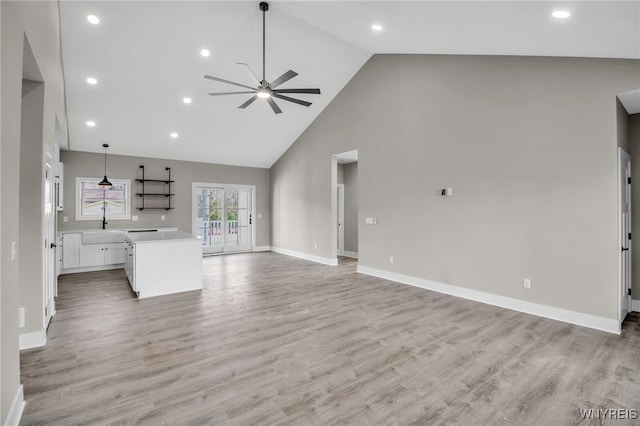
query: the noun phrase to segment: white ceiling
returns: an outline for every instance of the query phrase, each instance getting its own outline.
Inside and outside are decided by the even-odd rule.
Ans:
[[[250,96],[209,97],[208,91],[235,91],[236,87],[203,79],[204,73],[250,85],[251,80],[237,62],[248,62],[258,75],[261,71],[261,16],[257,1],[172,1],[127,2],[60,1],[60,9],[69,124],[70,149],[101,152],[104,141],[111,145],[109,153],[269,168],[299,136],[374,53],[414,53],[601,57],[640,59],[640,1],[498,1],[473,1],[273,1],[267,16],[267,80],[272,80],[290,68],[300,74],[280,88],[320,87],[322,95],[295,95],[314,104],[308,108],[278,100],[284,114],[275,115],[262,99],[243,110],[236,108]],[[561,7],[573,15],[564,21],[550,17],[551,12]],[[91,13],[102,19],[98,25],[89,24],[85,17]],[[209,58],[200,57],[199,52],[204,46],[213,52]],[[90,75],[100,82],[93,87],[84,81]],[[373,22],[385,27],[380,33],[370,29]],[[186,95],[194,100],[187,106],[181,101]],[[89,119],[97,123],[92,129],[84,125]],[[178,132],[179,138],[171,139],[170,132]],[[638,96],[626,96],[633,101]]]

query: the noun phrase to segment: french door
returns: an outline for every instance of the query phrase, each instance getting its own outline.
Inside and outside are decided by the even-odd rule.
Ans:
[[[253,186],[208,184],[193,184],[193,234],[202,237],[203,253],[224,253],[244,251],[249,251],[253,249],[253,216],[254,194],[255,190]]]

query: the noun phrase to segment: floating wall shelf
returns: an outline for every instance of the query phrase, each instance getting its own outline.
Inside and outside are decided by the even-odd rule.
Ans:
[[[142,171],[142,178],[135,181],[141,183],[141,192],[135,194],[141,198],[141,205],[136,209],[141,210],[173,210],[171,199],[175,194],[171,192],[171,184],[176,181],[171,180],[171,167],[164,167],[169,177],[165,180],[161,179],[145,179],[145,166],[140,164],[140,168]],[[153,203],[150,205],[145,200],[146,197],[152,197],[154,200],[162,197],[166,197],[166,204],[160,205]],[[163,190],[166,184],[166,192]]]

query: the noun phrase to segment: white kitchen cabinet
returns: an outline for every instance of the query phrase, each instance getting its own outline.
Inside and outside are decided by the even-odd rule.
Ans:
[[[103,266],[119,264],[124,264],[124,243],[112,243],[110,244],[83,244],[80,248],[80,267]]]
[[[150,232],[160,234],[167,231],[177,231],[177,228],[168,227],[148,229],[142,228],[125,230],[119,229],[72,231],[62,231],[59,235],[59,240],[62,248],[61,269],[60,273],[71,273],[121,268],[126,267],[128,255],[125,251],[125,233],[129,231],[133,234]]]
[[[61,273],[79,272],[86,271],[117,268],[122,266],[125,260],[124,249],[125,245],[124,242],[113,242],[93,243],[95,240],[94,231],[80,231],[76,232],[65,232],[61,233],[62,248],[62,268]],[[114,237],[115,232],[110,232],[106,237],[112,240],[119,238]],[[124,234],[121,230],[120,237],[124,241]],[[86,238],[86,234],[91,234],[90,238]]]
[[[80,257],[81,233],[62,233],[62,269],[76,268],[80,267]]]
[[[186,291],[199,290],[203,288],[202,275],[202,241],[200,237],[193,237],[191,234],[175,231],[136,234],[127,232],[126,239],[127,260],[125,264],[125,270],[132,288],[140,298],[171,294]]]

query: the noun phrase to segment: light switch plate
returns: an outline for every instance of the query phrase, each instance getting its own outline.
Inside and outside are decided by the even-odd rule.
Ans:
[[[63,222],[67,223],[68,221],[68,216],[63,216]]]

